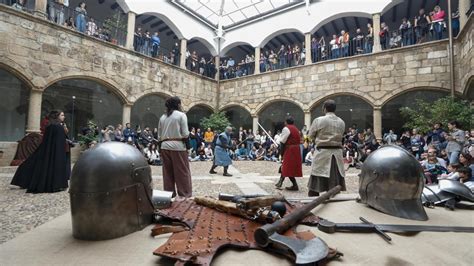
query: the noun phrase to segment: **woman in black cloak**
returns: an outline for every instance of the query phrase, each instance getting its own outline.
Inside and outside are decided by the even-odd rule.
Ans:
[[[70,154],[70,148],[67,137],[67,129],[64,123],[65,116],[62,111],[56,110],[49,113],[49,123],[45,131],[42,142],[36,151],[26,160],[18,168],[12,180],[11,184],[27,189],[26,193],[42,193],[62,191],[68,187],[68,181],[71,173]]]

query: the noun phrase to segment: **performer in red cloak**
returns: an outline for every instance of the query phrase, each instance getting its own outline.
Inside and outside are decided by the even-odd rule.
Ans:
[[[295,177],[302,177],[302,161],[300,147],[300,135],[299,131],[295,125],[294,127],[294,120],[292,117],[288,117],[285,122],[285,126],[282,131],[281,135],[280,142],[282,146],[282,156],[283,160],[281,168],[281,175],[280,179],[276,185],[277,190],[281,188],[286,177],[288,177],[292,183],[292,187],[286,187],[287,190],[296,191],[298,190],[298,186]]]

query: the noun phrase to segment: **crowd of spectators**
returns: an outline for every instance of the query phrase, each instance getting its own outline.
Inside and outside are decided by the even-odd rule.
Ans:
[[[351,126],[345,134],[342,143],[344,161],[347,167],[360,168],[369,155],[383,145],[397,145],[411,153],[420,163],[424,171],[426,184],[437,183],[439,179],[454,179],[462,182],[473,181],[474,165],[474,129],[465,132],[456,120],[447,124],[447,129],[443,128],[440,123],[434,124],[432,130],[422,135],[417,129],[407,130],[398,135],[392,130],[384,134],[382,139],[378,140],[370,128],[363,130],[357,129],[356,125]],[[280,149],[280,130],[274,133],[270,131],[266,132],[254,131],[241,127],[231,135],[232,144],[229,149],[229,155],[233,160],[244,161],[262,161],[281,162]],[[147,125],[142,129],[137,125],[134,130],[128,122],[124,127],[120,124],[115,127],[108,125],[99,132],[100,142],[115,141],[125,142],[138,148],[152,165],[161,165],[158,143],[157,128],[151,129]],[[209,128],[204,130],[192,127],[189,136],[189,161],[213,161],[215,142],[219,133]],[[308,129],[305,125],[300,131],[301,139],[300,147],[302,158],[302,164],[311,165],[315,154],[316,148],[308,136]]]
[[[430,132],[422,135],[417,129],[407,130],[398,135],[391,130],[384,135],[382,141],[377,141],[374,135],[370,129],[359,131],[351,127],[345,137],[344,144],[344,154],[346,162],[351,166],[360,167],[369,154],[383,145],[388,144],[400,146],[408,151],[419,161],[424,170],[426,183],[437,183],[440,178],[456,179],[462,182],[473,181],[472,176],[474,172],[474,129],[467,131],[462,130],[457,121],[451,121],[444,130],[440,123],[435,124]]]

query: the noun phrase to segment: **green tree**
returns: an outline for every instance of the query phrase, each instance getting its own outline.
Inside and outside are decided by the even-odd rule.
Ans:
[[[78,134],[78,140],[81,146],[83,146],[86,150],[93,141],[98,142],[99,140],[98,128],[95,122],[91,121],[88,121],[88,130],[84,133],[86,134]]]
[[[216,130],[220,132],[224,131],[226,127],[231,125],[227,117],[224,112],[217,112],[212,114],[208,117],[202,118],[200,122],[201,127],[205,130],[205,129],[210,128],[214,130]]]
[[[121,37],[126,37],[127,29],[127,16],[123,14],[119,11],[112,13],[112,16],[111,16],[106,19],[105,20],[103,24],[103,28],[106,33],[108,33],[112,40],[116,40],[120,38]]]
[[[417,128],[421,133],[425,133],[432,129],[432,125],[439,122],[445,125],[450,121],[455,120],[461,123],[464,129],[470,129],[473,124],[474,109],[470,108],[469,102],[462,100],[454,99],[448,96],[439,99],[432,103],[426,102],[422,100],[416,100],[416,107],[413,108],[405,107],[400,108],[401,114],[407,121],[403,126],[410,129]]]

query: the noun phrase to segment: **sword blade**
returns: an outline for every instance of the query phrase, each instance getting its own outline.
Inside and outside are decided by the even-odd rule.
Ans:
[[[409,232],[420,232],[424,231],[435,232],[459,232],[474,233],[474,227],[451,226],[447,226],[425,225],[392,225],[384,224],[386,225],[381,224],[383,225],[377,225],[382,231],[398,233]]]
[[[427,231],[432,232],[459,232],[474,233],[474,227],[450,226],[424,225],[406,225],[384,224],[376,224],[350,223],[333,223],[335,231],[344,232],[375,232],[375,226],[377,226],[379,230],[386,232],[398,233],[419,232]]]

